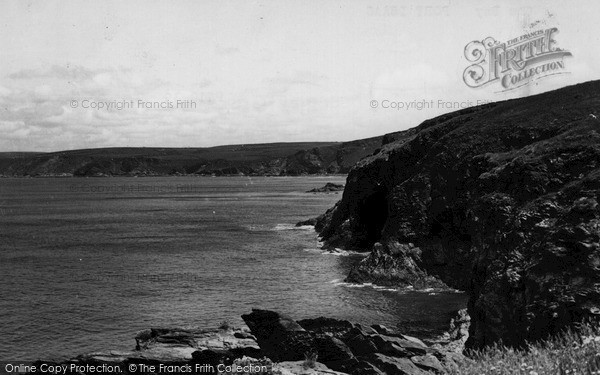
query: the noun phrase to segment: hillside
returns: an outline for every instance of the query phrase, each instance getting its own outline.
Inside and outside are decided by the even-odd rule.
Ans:
[[[258,175],[291,175],[337,173],[347,173],[356,162],[365,156],[370,155],[381,146],[382,136],[368,139],[342,143],[325,142],[281,143],[218,146],[207,148],[111,148],[78,150],[47,153],[0,153],[0,175],[17,177],[30,176],[34,177],[45,176],[142,176],[198,174],[203,175],[233,175],[237,174]]]
[[[348,280],[420,288],[448,286],[468,291],[470,297],[468,308],[472,321],[468,346],[478,348],[499,342],[520,347],[527,341],[542,339],[580,321],[600,317],[600,121],[600,81],[594,81],[530,97],[495,103],[454,112],[424,122],[416,128],[384,137],[385,144],[379,152],[362,160],[350,171],[342,200],[318,219],[316,226],[328,247],[369,250],[371,254],[349,273]]]

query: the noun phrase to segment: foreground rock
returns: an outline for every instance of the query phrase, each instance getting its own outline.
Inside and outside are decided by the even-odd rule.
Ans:
[[[296,361],[312,357],[334,370],[356,375],[381,374],[411,374],[446,373],[456,368],[463,356],[445,351],[441,347],[437,349],[431,348],[418,339],[391,331],[382,326],[366,327],[346,321],[328,318],[306,319],[297,322],[287,316],[271,311],[254,309],[252,313],[241,316],[256,337],[259,345],[267,357],[275,361]]]
[[[317,222],[317,218],[313,218],[298,222],[296,225],[296,227],[305,226],[315,226]]]
[[[72,364],[76,370],[77,366],[111,366],[118,367],[125,373],[149,372],[140,370],[143,365],[149,366],[181,366],[210,365],[215,367],[220,364],[231,365],[235,359],[240,359],[244,357],[262,358],[260,348],[248,329],[214,329],[210,330],[202,329],[194,330],[171,328],[158,328],[142,331],[135,336],[136,348],[130,351],[111,351],[97,352],[81,355],[63,363],[68,369]],[[74,371],[70,373],[94,373],[94,371]],[[130,365],[138,366],[136,371],[131,371]],[[165,367],[163,373],[169,373],[168,369]],[[39,361],[37,366],[47,362]]]
[[[371,253],[348,277],[349,281],[421,286],[447,286],[468,291],[470,295],[468,310],[472,319],[468,346],[478,348],[498,342],[516,346],[547,337],[583,320],[600,318],[600,119],[600,81],[595,81],[535,96],[470,108],[428,120],[414,129],[388,136],[378,153],[359,162],[349,174],[343,198],[337,205],[318,219],[315,226],[329,247],[371,249]]]
[[[76,374],[92,374],[99,373],[148,374],[199,373],[209,374],[348,375],[368,375],[372,374],[409,375],[442,374],[453,371],[464,358],[458,354],[447,351],[443,346],[429,347],[418,339],[392,331],[382,326],[366,327],[346,321],[327,318],[306,319],[297,322],[286,316],[273,311],[255,309],[242,317],[250,328],[236,329],[224,328],[212,330],[165,329],[151,329],[140,332],[135,338],[137,349],[129,351],[109,351],[86,354],[61,363],[37,362],[33,366],[60,366],[61,373]]]

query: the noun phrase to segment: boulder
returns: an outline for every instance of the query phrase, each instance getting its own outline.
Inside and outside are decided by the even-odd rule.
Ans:
[[[296,223],[296,227],[305,226],[315,226],[317,222],[317,218],[312,218]]]
[[[316,335],[315,340],[315,350],[319,361],[325,364],[330,368],[337,371],[342,371],[346,372],[351,371],[358,362],[349,347],[342,341],[332,336],[320,334],[322,335]]]
[[[275,361],[296,361],[304,359],[306,353],[310,353],[315,346],[313,334],[308,332],[292,319],[282,314],[267,310],[253,309],[251,314],[246,314],[241,316],[250,329],[252,333],[257,339],[258,344],[265,355]]]
[[[378,348],[377,346],[370,337],[366,335],[360,330],[356,330],[346,335],[345,343],[352,351],[356,356],[367,356],[376,352],[377,352]]]
[[[464,340],[468,339],[469,330],[471,319],[468,314],[467,309],[462,309],[458,311],[456,316],[451,320],[450,324],[449,335],[451,340]]]
[[[317,335],[315,338],[315,348],[318,355],[318,359],[322,362],[327,364],[336,361],[348,361],[354,359],[353,353],[347,345],[339,339],[328,335]]]

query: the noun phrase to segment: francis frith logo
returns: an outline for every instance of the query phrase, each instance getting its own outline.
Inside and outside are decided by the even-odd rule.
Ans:
[[[499,83],[503,91],[514,89],[528,84],[538,79],[552,75],[566,73],[564,57],[573,56],[569,51],[559,48],[554,38],[558,31],[556,27],[531,32],[501,43],[490,37],[484,39],[480,41],[472,41],[465,47],[464,54],[466,59],[472,64],[465,69],[463,75],[463,80],[469,87],[476,88],[495,83]]]

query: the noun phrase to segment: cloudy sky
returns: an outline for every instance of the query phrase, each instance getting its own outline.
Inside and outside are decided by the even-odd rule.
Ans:
[[[600,6],[596,0],[578,1],[575,7],[567,1],[458,1],[454,0],[374,1],[93,1],[4,1],[0,2],[0,151],[43,151],[116,146],[200,147],[224,144],[287,141],[346,141],[409,128],[432,116],[450,111],[443,103],[499,100],[538,93],[571,84],[600,78]],[[469,42],[490,36],[505,42],[532,30],[557,27],[556,45],[573,53],[564,60],[568,74],[550,76],[518,89],[502,92],[498,84],[476,89],[467,87],[461,78],[468,64],[463,51]],[[418,102],[435,101],[431,108],[383,108],[393,102]]]

